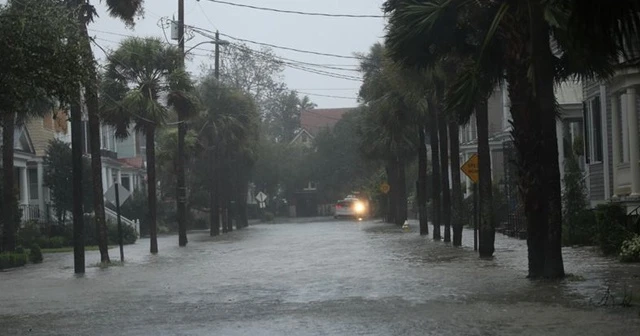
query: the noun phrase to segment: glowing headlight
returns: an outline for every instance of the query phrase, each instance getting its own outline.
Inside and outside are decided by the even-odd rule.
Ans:
[[[365,205],[361,202],[356,202],[354,205],[354,209],[357,213],[361,213],[365,211]]]

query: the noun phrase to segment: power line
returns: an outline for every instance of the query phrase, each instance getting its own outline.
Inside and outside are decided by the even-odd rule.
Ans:
[[[301,94],[311,96],[323,97],[340,99],[357,100],[359,99],[355,97],[338,96],[332,95],[328,95],[311,93],[295,90],[293,90]]]
[[[346,14],[318,13],[320,12],[306,12],[280,9],[264,7],[254,6],[250,5],[218,0],[205,0],[210,2],[215,3],[238,7],[247,8],[258,10],[274,12],[288,14],[292,14],[314,16],[330,17],[339,18],[383,18],[386,16],[380,15]]]
[[[277,49],[280,49],[292,51],[300,53],[311,54],[320,56],[331,57],[346,59],[351,59],[362,60],[362,57],[342,55],[336,54],[305,50],[289,47],[281,46],[273,44],[244,39],[236,37],[226,34],[220,33],[220,35],[237,41],[254,44],[265,46]],[[210,30],[194,26],[190,26],[184,25],[196,31],[203,31],[209,33],[216,33]]]

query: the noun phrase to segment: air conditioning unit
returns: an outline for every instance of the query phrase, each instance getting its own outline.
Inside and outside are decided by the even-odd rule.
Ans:
[[[171,39],[174,40],[179,40],[179,26],[178,22],[174,20],[174,21],[171,22]]]

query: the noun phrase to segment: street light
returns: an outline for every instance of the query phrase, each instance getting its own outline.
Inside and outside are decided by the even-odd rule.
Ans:
[[[197,47],[202,45],[205,44],[213,44],[217,46],[220,45],[225,46],[230,44],[230,42],[225,40],[218,40],[220,39],[216,40],[208,41],[201,42],[193,46],[186,51],[185,50],[185,54],[187,54]]]

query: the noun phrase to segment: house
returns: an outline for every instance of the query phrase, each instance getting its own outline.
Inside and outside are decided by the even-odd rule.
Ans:
[[[587,184],[589,199],[592,206],[610,201],[618,202],[625,207],[629,213],[636,211],[640,205],[640,158],[639,129],[640,97],[637,90],[640,85],[640,59],[627,60],[621,57],[620,66],[613,77],[606,82],[594,81],[586,81],[583,87],[584,99],[583,104],[585,144],[585,161],[587,168]]]
[[[302,144],[306,146],[311,146],[314,138],[323,130],[328,129],[332,129],[335,125],[346,113],[354,110],[354,108],[331,108],[327,109],[314,109],[301,112],[300,119],[300,128],[290,144]]]
[[[45,152],[50,142],[56,139],[67,143],[71,142],[70,123],[64,111],[48,112],[42,117],[35,117],[28,120],[25,124],[16,127],[14,135],[14,159],[16,186],[19,192],[18,203],[22,213],[22,221],[47,221],[52,213],[51,208],[51,202],[49,190],[44,185],[44,162]],[[140,188],[145,180],[145,162],[142,155],[144,151],[144,143],[137,134],[125,140],[116,140],[113,129],[108,126],[101,126],[102,170],[103,188],[105,193],[117,180],[130,191]],[[83,153],[86,157],[90,157],[90,152],[88,136],[88,123],[85,117],[82,123],[83,130],[82,139]]]
[[[311,147],[313,143],[313,139],[323,130],[331,130],[335,125],[346,113],[354,110],[354,108],[331,108],[329,109],[314,109],[301,112],[300,119],[300,128],[290,144]],[[295,194],[295,198],[291,203],[292,208],[290,212],[293,216],[304,217],[315,216],[319,214],[326,215],[330,215],[322,210],[328,208],[319,205],[317,183],[313,181],[308,181],[306,185],[300,187],[299,191]]]

